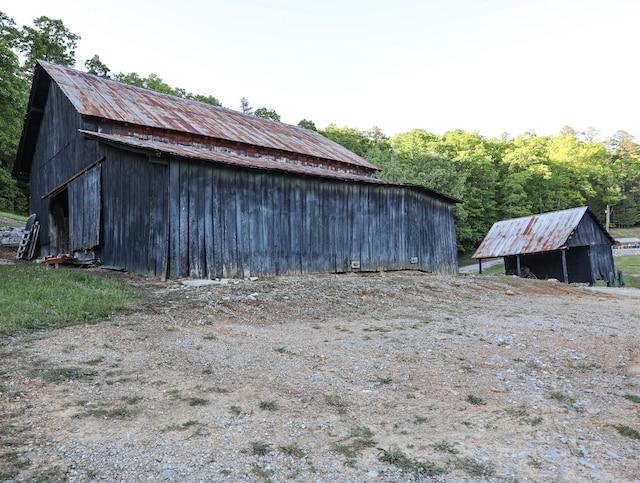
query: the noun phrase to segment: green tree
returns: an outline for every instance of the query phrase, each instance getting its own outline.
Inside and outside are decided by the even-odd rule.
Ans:
[[[304,119],[298,123],[298,126],[307,129],[318,132],[318,130],[314,122],[310,120]]]
[[[366,134],[354,128],[350,128],[346,127],[340,128],[333,124],[331,124],[325,128],[318,131],[320,134],[345,147],[351,151],[363,157],[365,157],[371,148],[373,144]]]
[[[216,98],[214,96],[188,93],[186,96],[186,98],[190,99],[207,104],[221,107],[222,105],[220,101]]]
[[[89,74],[95,75],[107,78],[110,78],[110,70],[100,59],[99,55],[95,55],[90,59],[84,62],[84,66],[86,70]]]
[[[257,117],[266,119],[270,119],[275,121],[280,122],[281,118],[280,117],[274,109],[269,109],[265,107],[260,107],[255,110],[254,115]]]
[[[45,16],[41,16],[34,20],[34,27],[24,26],[17,40],[17,47],[25,57],[25,61],[23,67],[26,72],[31,73],[35,66],[36,60],[45,60],[66,66],[72,66],[75,62],[75,48],[80,37],[67,29],[62,20],[52,19]]]

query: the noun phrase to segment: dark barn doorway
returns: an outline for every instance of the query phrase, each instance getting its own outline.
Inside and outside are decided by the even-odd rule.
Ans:
[[[52,253],[63,254],[69,253],[69,210],[68,191],[66,188],[51,199],[49,207],[50,227],[50,244]]]

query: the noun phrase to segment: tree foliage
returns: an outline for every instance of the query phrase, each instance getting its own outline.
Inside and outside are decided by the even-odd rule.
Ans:
[[[596,142],[598,136],[579,133],[566,125],[558,136],[539,137],[531,131],[515,138],[487,139],[476,133],[454,131],[439,135],[416,129],[388,137],[331,125],[320,132],[382,168],[380,177],[389,181],[418,184],[463,200],[455,210],[456,232],[459,251],[471,251],[478,245],[495,221],[587,205],[603,223],[606,206],[612,211],[612,226],[633,226],[640,223],[640,144],[626,132],[620,131],[611,138]]]
[[[275,121],[280,122],[281,118],[274,109],[270,109],[265,107],[260,107],[255,110],[254,115],[257,117],[266,119],[270,119]]]

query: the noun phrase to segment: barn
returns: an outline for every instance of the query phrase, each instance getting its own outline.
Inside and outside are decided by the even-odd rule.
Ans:
[[[505,272],[520,276],[532,274],[537,278],[544,279],[554,278],[569,283],[586,283],[595,284],[596,280],[609,280],[614,270],[612,246],[616,243],[587,207],[577,208],[501,221],[494,224],[472,257],[482,263],[482,259],[504,257]]]
[[[458,273],[453,213],[456,199],[423,187],[385,182],[375,177],[380,168],[313,131],[125,84],[39,60],[36,68],[13,176],[30,182],[30,205],[41,225],[37,248],[41,256],[68,254],[155,278],[224,278],[291,274],[414,269],[427,272]]]

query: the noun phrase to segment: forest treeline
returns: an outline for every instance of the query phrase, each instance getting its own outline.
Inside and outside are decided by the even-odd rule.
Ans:
[[[507,133],[498,139],[458,130],[439,135],[418,129],[388,137],[376,127],[365,131],[332,125],[319,130],[312,121],[305,119],[298,122],[301,127],[315,130],[379,166],[379,177],[390,181],[422,185],[465,201],[455,209],[457,241],[460,252],[467,252],[476,247],[495,221],[580,206],[588,206],[601,221],[605,223],[605,209],[609,208],[611,227],[629,227],[640,224],[640,144],[627,132],[619,131],[610,137],[602,138],[593,127],[579,132],[566,125],[556,136],[538,136],[531,131],[511,138]],[[26,110],[36,58],[72,67],[76,65],[75,52],[79,36],[69,31],[61,20],[39,17],[32,26],[17,27],[12,19],[0,11],[0,210],[24,214],[28,212],[28,187],[12,179],[10,175],[16,155]],[[155,73],[144,77],[136,73],[114,73],[96,55],[79,68],[93,74],[214,105],[221,105],[217,98],[210,95],[189,93],[185,89],[169,86]],[[279,121],[280,117],[274,109],[265,107],[253,109],[244,97],[237,108],[244,113]]]

